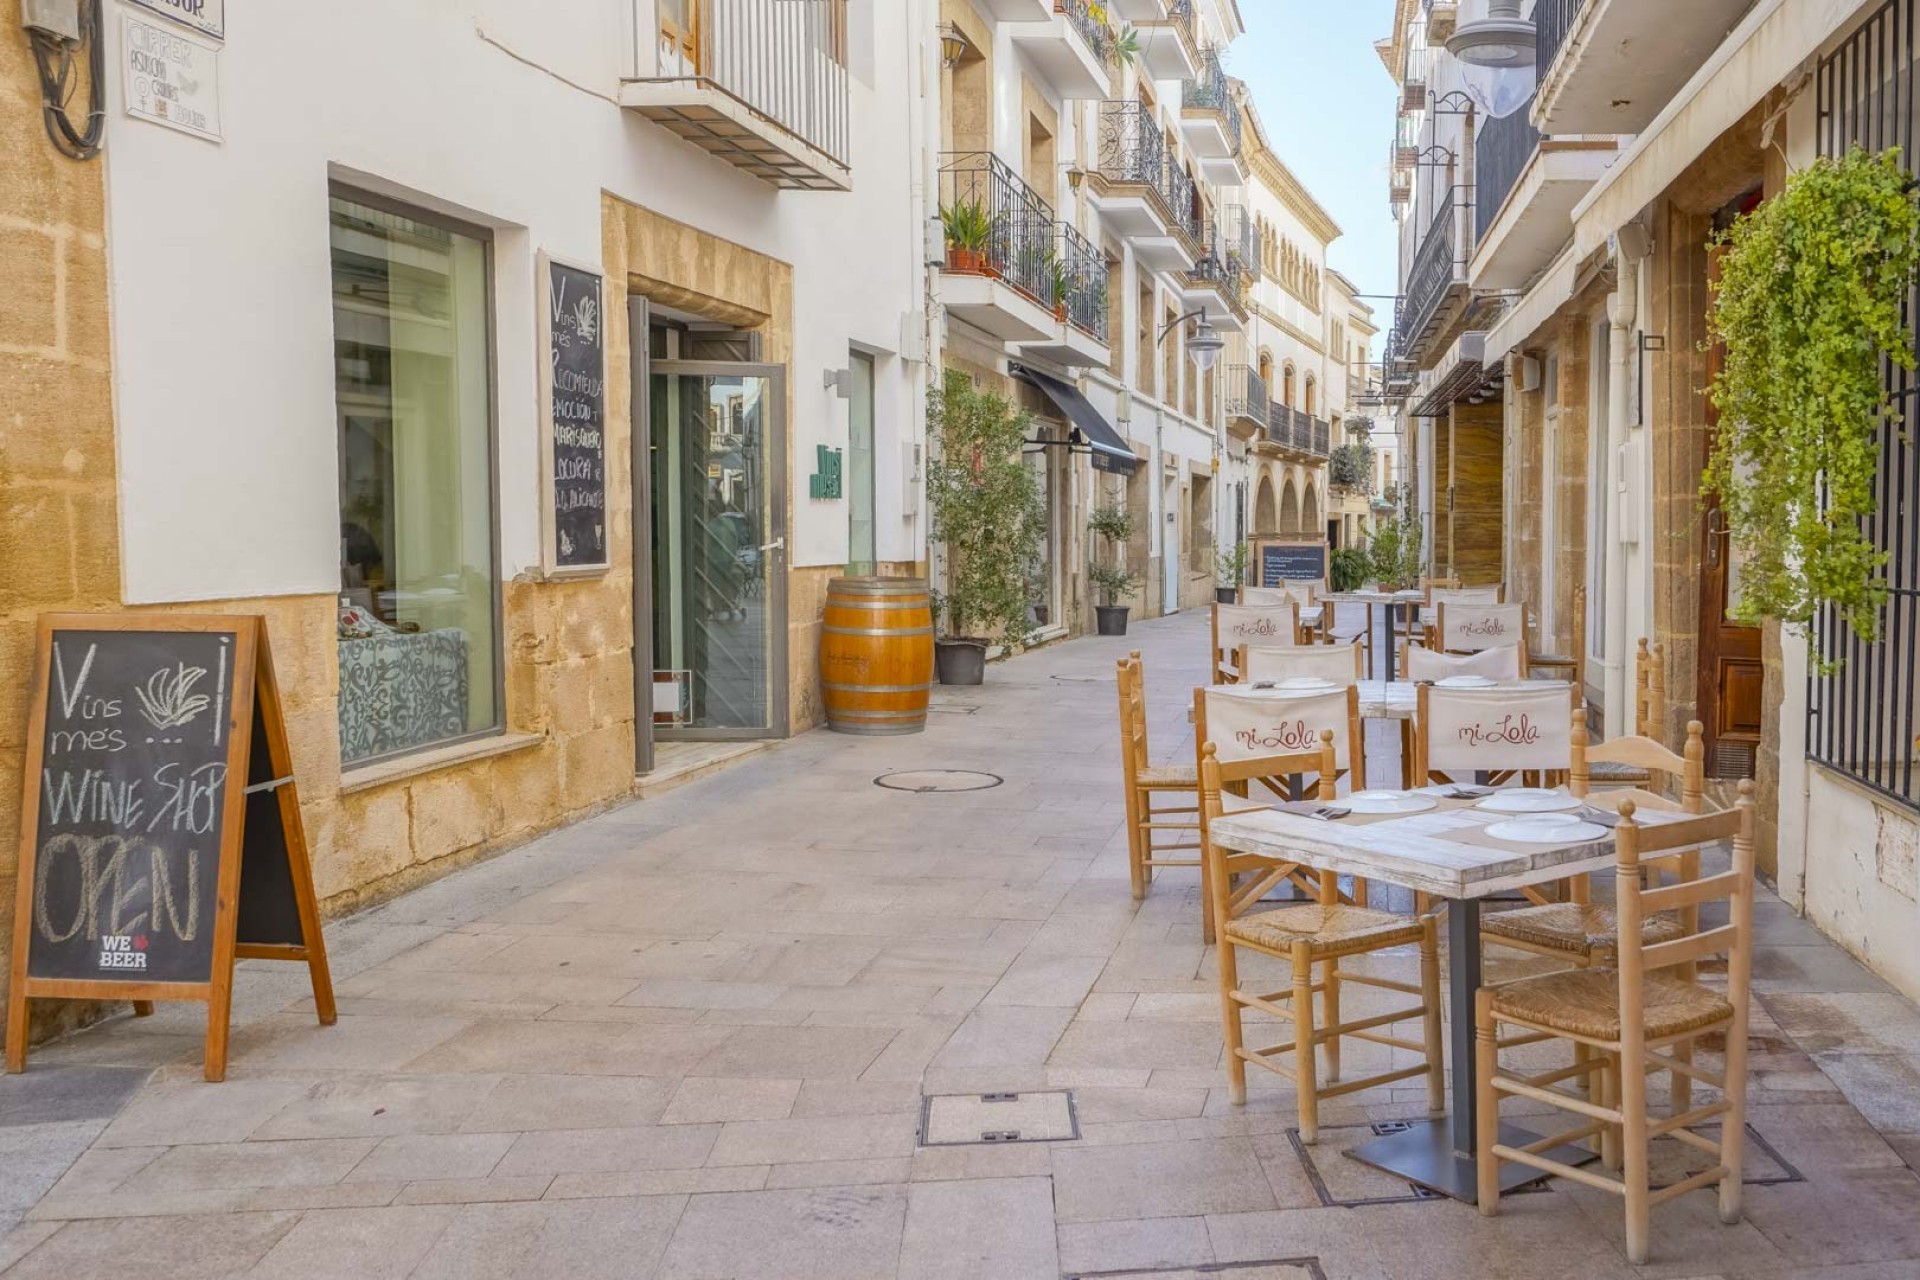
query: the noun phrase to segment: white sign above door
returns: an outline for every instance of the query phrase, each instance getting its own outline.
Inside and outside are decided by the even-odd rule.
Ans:
[[[133,3],[182,23],[217,39],[224,39],[224,0],[130,0]]]

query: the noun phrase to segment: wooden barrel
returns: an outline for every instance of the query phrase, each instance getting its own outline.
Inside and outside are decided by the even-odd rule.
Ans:
[[[925,581],[901,578],[845,577],[830,580],[825,610],[821,654],[823,701],[831,730],[862,735],[895,735],[921,732],[925,728],[933,668],[933,631],[929,591]]]

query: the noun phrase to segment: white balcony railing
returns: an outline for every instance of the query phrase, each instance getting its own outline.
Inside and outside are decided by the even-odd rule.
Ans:
[[[654,24],[655,0],[636,0],[638,22],[662,32],[657,82],[688,81],[708,83],[842,165],[849,165],[849,85],[846,67],[846,0],[686,0],[692,30],[680,34]]]

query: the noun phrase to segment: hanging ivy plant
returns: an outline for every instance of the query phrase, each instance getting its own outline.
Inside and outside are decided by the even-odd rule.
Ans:
[[[1858,637],[1873,639],[1888,589],[1881,572],[1888,558],[1870,539],[1865,523],[1874,511],[1879,427],[1897,414],[1882,384],[1883,362],[1914,369],[1913,339],[1902,315],[1920,262],[1920,207],[1896,149],[1876,156],[1856,148],[1843,159],[1824,158],[1789,178],[1781,193],[1740,218],[1714,242],[1723,251],[1719,282],[1709,314],[1710,334],[1725,347],[1725,365],[1708,391],[1721,419],[1701,488],[1720,502],[1742,570],[1734,617],[1749,624],[1771,616],[1805,631],[1822,603],[1831,605]]]

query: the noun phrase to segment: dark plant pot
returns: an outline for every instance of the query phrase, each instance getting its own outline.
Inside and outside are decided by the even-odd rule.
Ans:
[[[1036,625],[1042,627],[1048,626],[1050,621],[1050,605],[1036,604],[1032,608]]]
[[[1122,636],[1127,634],[1128,618],[1130,611],[1130,606],[1108,605],[1096,605],[1097,629],[1098,634],[1104,636]]]
[[[958,639],[937,641],[935,648],[936,667],[940,682],[945,685],[983,685],[987,646],[986,641]]]
[[[1215,593],[1216,603],[1231,605],[1238,603],[1238,587],[1216,586]]]

